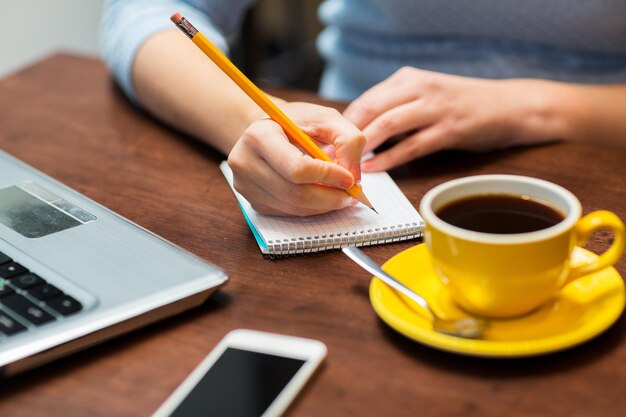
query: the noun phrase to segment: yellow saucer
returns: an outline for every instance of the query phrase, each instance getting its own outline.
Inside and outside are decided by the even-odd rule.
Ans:
[[[561,350],[581,343],[601,333],[617,320],[624,308],[625,300],[624,282],[613,266],[579,279],[566,286],[553,300],[532,313],[513,319],[491,321],[483,337],[479,340],[464,339],[435,332],[425,314],[407,298],[387,286],[375,277],[370,283],[370,299],[376,313],[389,325],[402,334],[423,344],[442,350],[473,356],[496,357],[515,357],[532,356]],[[451,300],[435,273],[425,244],[420,244],[398,254],[384,264],[383,268],[429,301],[434,310],[444,317],[451,318],[465,314]],[[577,247],[574,252],[574,263],[598,257],[587,250]]]

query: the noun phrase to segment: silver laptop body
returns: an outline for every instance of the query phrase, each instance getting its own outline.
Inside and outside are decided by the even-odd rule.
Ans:
[[[222,270],[146,230],[18,160],[0,151],[0,277],[16,274],[8,278],[0,278],[0,378],[9,376],[133,329],[201,304],[217,287],[226,282],[227,276]]]

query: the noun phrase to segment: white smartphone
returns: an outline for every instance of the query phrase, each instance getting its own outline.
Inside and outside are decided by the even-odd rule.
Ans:
[[[285,410],[315,371],[326,355],[327,348],[321,341],[242,329],[229,332],[213,350],[181,384],[156,412],[152,417],[269,417],[280,416]]]

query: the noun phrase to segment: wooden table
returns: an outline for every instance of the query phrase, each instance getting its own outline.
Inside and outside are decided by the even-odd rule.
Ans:
[[[103,65],[95,60],[60,54],[0,81],[0,147],[10,153],[126,217],[223,268],[230,274],[230,283],[199,308],[2,382],[0,392],[0,417],[13,416],[149,416],[228,331],[242,327],[320,339],[327,344],[329,352],[325,365],[293,406],[289,415],[322,417],[343,416],[626,416],[626,320],[624,316],[604,334],[576,348],[542,357],[511,360],[478,359],[450,354],[425,347],[394,332],[375,315],[368,298],[369,277],[337,251],[275,260],[264,260],[217,165],[224,157],[205,146],[166,127],[130,105],[113,84]],[[448,179],[474,174],[499,173],[531,175],[561,184],[579,196],[585,212],[607,208],[626,220],[626,151],[571,144],[558,144],[484,154],[452,152],[437,154],[390,173],[416,207],[425,191]],[[380,263],[415,243],[404,243],[367,248],[366,252]],[[602,252],[611,243],[609,234],[595,234],[588,248]],[[622,276],[626,274],[625,258],[616,265]]]

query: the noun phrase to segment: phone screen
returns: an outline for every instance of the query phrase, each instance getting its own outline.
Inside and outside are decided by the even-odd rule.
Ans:
[[[306,361],[290,358],[233,348],[227,348],[224,352],[170,416],[175,417],[205,417],[209,416],[230,417],[256,417],[261,416]]]

